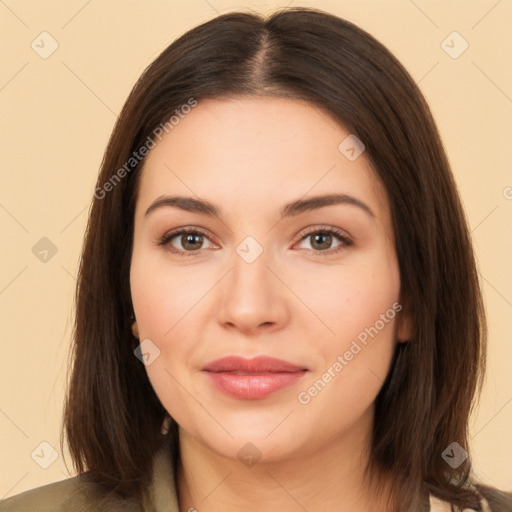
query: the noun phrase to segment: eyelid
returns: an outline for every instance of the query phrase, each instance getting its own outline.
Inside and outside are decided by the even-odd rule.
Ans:
[[[341,229],[334,226],[322,224],[318,224],[310,226],[305,228],[299,232],[300,240],[301,240],[306,236],[314,233],[321,232],[329,232],[333,233],[342,238],[352,241],[352,236],[347,232]]]

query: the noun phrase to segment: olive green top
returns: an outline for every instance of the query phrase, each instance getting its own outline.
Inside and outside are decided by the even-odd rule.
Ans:
[[[99,490],[98,485],[90,481],[87,473],[23,492],[0,502],[0,512],[155,512],[179,512],[176,489],[174,483],[174,473],[169,443],[163,445],[154,458],[151,484],[144,494],[142,502],[131,500],[124,500],[115,495],[107,495]]]
[[[157,453],[154,458],[151,484],[143,496],[142,503],[134,500],[124,500],[114,495],[107,495],[99,490],[97,484],[91,482],[87,473],[23,492],[0,502],[0,512],[158,512],[179,512],[177,495],[170,447],[167,441]],[[430,501],[430,512],[451,512],[453,508],[448,504],[431,496]],[[488,505],[484,502],[481,507],[484,512],[490,512]]]

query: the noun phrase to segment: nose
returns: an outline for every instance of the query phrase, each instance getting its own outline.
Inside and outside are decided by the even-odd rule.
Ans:
[[[234,254],[233,263],[233,268],[223,280],[218,311],[218,320],[226,328],[240,331],[247,335],[253,335],[263,330],[267,333],[284,327],[290,319],[289,298],[290,294],[283,282],[277,276],[276,267],[270,260],[268,253],[264,251],[254,261],[248,262],[238,254]]]

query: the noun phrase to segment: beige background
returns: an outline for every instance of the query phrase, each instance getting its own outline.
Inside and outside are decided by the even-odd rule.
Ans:
[[[472,446],[477,474],[486,481],[504,488],[512,489],[512,398],[510,321],[512,317],[512,187],[509,150],[512,122],[511,1],[360,1],[274,2],[205,0],[149,1],[28,1],[0,0],[0,66],[1,150],[0,226],[2,238],[0,269],[0,297],[2,352],[0,363],[0,498],[68,476],[61,452],[47,470],[39,466],[51,462],[51,451],[44,441],[59,451],[59,433],[71,326],[73,290],[88,207],[105,145],[124,100],[143,69],[174,39],[188,29],[223,12],[242,8],[266,12],[278,6],[316,6],[346,18],[372,33],[397,55],[423,90],[437,120],[461,192],[476,246],[488,312],[490,332],[489,373],[480,408],[472,424]],[[455,30],[470,46],[457,59],[450,57],[440,44]],[[31,250],[42,237],[48,237],[59,251],[42,262]],[[452,53],[463,48],[464,41],[452,36],[446,41]],[[32,41],[40,54],[50,50],[52,41],[45,31],[59,44],[57,50],[45,60],[31,46]]]

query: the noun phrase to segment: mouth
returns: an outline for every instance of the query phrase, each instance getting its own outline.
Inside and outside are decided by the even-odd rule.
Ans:
[[[308,369],[283,360],[265,356],[261,356],[251,359],[247,359],[235,356],[229,356],[212,362],[203,368],[211,383],[218,391],[235,398],[247,400],[254,400],[263,399],[287,387],[294,385],[307,373]]]

